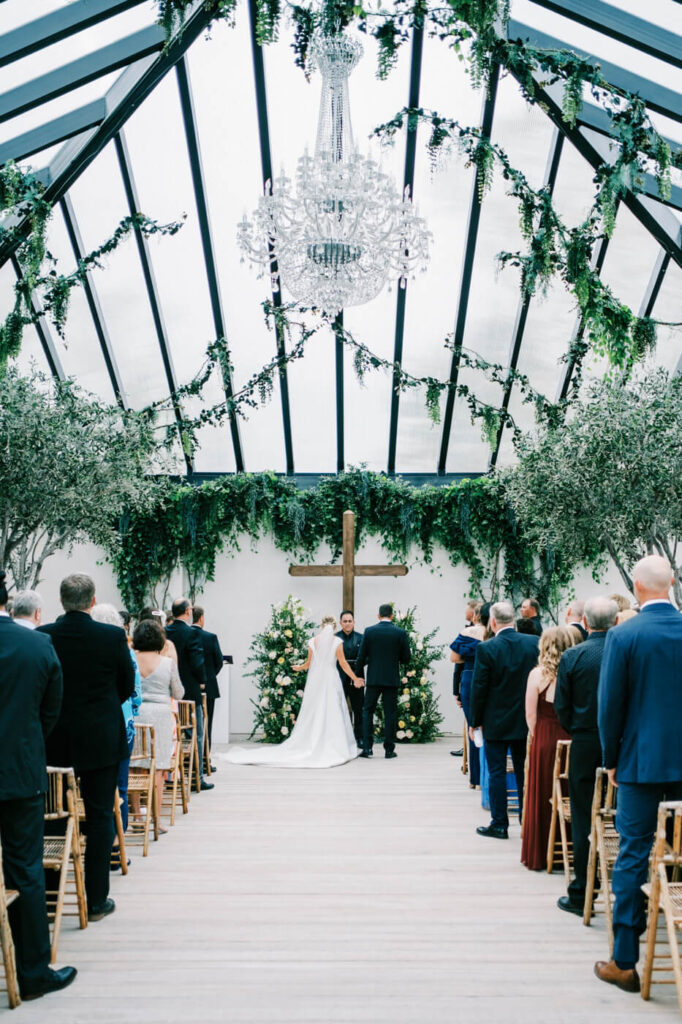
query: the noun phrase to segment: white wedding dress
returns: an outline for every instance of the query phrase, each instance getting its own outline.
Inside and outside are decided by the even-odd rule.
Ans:
[[[337,668],[336,651],[343,641],[334,635],[331,626],[326,626],[321,634],[309,641],[312,656],[299,715],[289,739],[276,746],[234,747],[220,758],[235,764],[299,768],[326,768],[341,765],[357,757],[358,752],[341,680]]]

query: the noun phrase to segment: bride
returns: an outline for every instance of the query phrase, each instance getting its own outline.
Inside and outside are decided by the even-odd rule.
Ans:
[[[336,624],[333,617],[327,616],[322,620],[320,633],[309,641],[306,662],[292,667],[297,673],[309,669],[300,711],[291,736],[283,743],[274,747],[234,748],[223,755],[223,759],[235,764],[259,764],[283,767],[323,768],[340,765],[358,757],[358,751],[337,665],[352,679],[354,685],[364,685],[363,681],[354,675],[344,655],[342,640],[334,634]]]

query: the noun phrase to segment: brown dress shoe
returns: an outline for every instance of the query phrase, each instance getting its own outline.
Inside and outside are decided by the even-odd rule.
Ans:
[[[594,973],[600,980],[615,985],[624,991],[631,993],[640,993],[640,979],[636,969],[623,970],[618,968],[614,960],[607,961],[609,962],[599,961],[594,965]]]

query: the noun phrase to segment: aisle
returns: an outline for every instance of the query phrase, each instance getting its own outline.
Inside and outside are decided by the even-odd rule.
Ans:
[[[603,921],[589,929],[554,906],[563,889],[561,877],[529,873],[519,865],[518,825],[507,843],[477,837],[473,830],[487,818],[450,753],[451,739],[431,746],[399,749],[399,759],[387,762],[380,756],[328,771],[277,770],[220,765],[215,791],[192,797],[191,813],[153,847],[145,861],[136,849],[128,878],[115,878],[112,893],[119,907],[113,917],[78,933],[66,922],[60,958],[79,967],[79,978],[68,991],[2,1014],[17,1024],[161,1024],[218,1022],[272,1024],[418,1024],[573,1022],[678,1022],[673,988],[656,991],[652,1004],[599,983],[591,974],[593,961],[605,954]]]

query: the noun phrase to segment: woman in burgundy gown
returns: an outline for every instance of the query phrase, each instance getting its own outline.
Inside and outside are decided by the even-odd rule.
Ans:
[[[565,627],[552,627],[544,630],[540,639],[538,666],[529,674],[526,693],[526,715],[531,743],[528,762],[528,772],[526,781],[521,862],[531,870],[547,870],[547,850],[551,819],[551,794],[557,741],[571,739],[558,722],[553,704],[559,661],[564,651],[580,640],[577,630]]]

